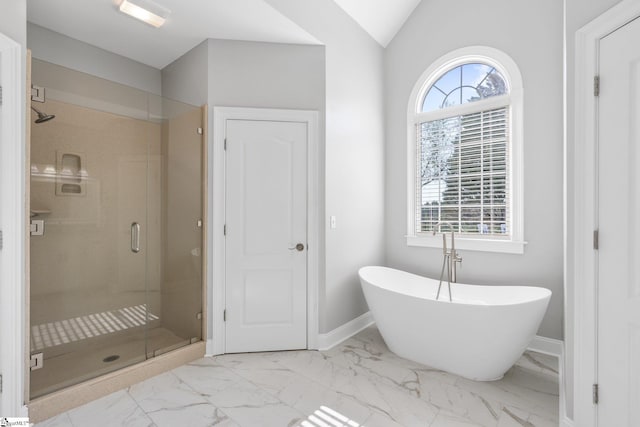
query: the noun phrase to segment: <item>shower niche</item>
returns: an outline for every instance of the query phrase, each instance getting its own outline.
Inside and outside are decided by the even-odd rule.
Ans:
[[[34,115],[31,125],[30,165],[30,206],[32,219],[41,222],[46,232],[30,237],[30,351],[38,368],[30,371],[30,399],[36,399],[80,383],[197,343],[201,344],[203,315],[203,165],[202,108],[181,103],[46,62],[33,59],[32,81],[46,89],[46,101],[40,105],[50,119],[44,121]]]
[[[57,196],[66,196],[70,195],[79,196],[83,196],[85,193],[84,177],[86,177],[86,171],[82,170],[85,163],[85,156],[81,153],[68,153],[57,151],[57,165],[56,186],[55,191]]]

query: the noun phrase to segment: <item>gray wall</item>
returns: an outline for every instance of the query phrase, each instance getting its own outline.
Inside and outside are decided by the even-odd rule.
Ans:
[[[319,114],[319,151],[324,152],[325,94],[325,46],[314,46],[264,43],[222,40],[209,40],[209,67],[208,100],[211,115],[214,106],[318,110]],[[319,252],[322,259],[323,249],[323,240],[321,240]],[[323,313],[322,298],[318,312]],[[323,180],[319,178],[321,190]],[[209,138],[213,138],[212,131]]]
[[[210,106],[282,108],[318,110],[322,118],[325,108],[324,96],[325,88],[325,55],[323,46],[280,44],[210,39],[209,44],[209,71],[208,98]]]
[[[162,86],[162,95],[167,98],[198,106],[205,105],[208,101],[208,39],[197,46],[172,63],[163,68],[161,72]]]
[[[574,88],[575,76],[575,32],[608,9],[616,5],[621,0],[565,0],[566,6],[566,38],[567,112],[566,170],[567,176],[567,201],[566,214],[568,226],[566,231],[567,237],[565,299],[565,372],[566,408],[568,418],[573,418],[574,394],[574,334],[575,326],[573,321],[575,312],[574,307],[575,290],[573,263],[574,259],[574,250],[570,244],[574,238],[573,228],[571,226],[575,211],[573,202],[575,183],[573,179],[574,173],[574,155],[576,143],[574,139],[575,117],[575,92]]]
[[[28,48],[32,50],[33,57],[39,59],[89,74],[146,91],[157,95],[161,95],[161,74],[159,70],[141,63],[110,52],[33,24],[28,23],[27,30],[28,34],[27,41]]]
[[[473,0],[429,0],[421,3],[386,50],[385,60],[386,122],[386,217],[387,261],[390,266],[438,278],[442,260],[441,249],[407,247],[404,236],[407,232],[407,193],[406,188],[407,166],[407,109],[410,94],[419,77],[438,57],[458,48],[474,45],[483,45],[499,49],[513,58],[522,73],[524,89],[524,236],[528,244],[523,255],[515,255],[461,250],[464,261],[459,272],[459,280],[466,283],[500,285],[538,285],[551,289],[554,296],[538,333],[543,336],[561,339],[563,310],[563,187],[562,54],[563,4],[556,0],[543,0],[536,2],[516,2],[509,0],[490,0],[480,3]],[[455,21],[441,18],[455,16]]]
[[[2,13],[0,13],[0,32],[23,46],[26,46],[27,35],[26,34],[26,0],[11,0],[7,1],[2,1]]]
[[[325,88],[325,51],[323,46],[312,46],[221,40],[206,40],[162,70],[162,92],[165,97],[196,105],[209,104],[209,129],[212,129],[213,106],[232,106],[315,110],[319,111],[321,135],[319,141],[323,150],[324,144]],[[212,296],[213,270],[208,270],[208,294]],[[212,253],[213,229],[209,228],[209,253]],[[208,299],[208,312],[213,313],[212,300]],[[209,132],[209,148],[213,143],[213,132]],[[212,338],[212,329],[208,328],[208,339]],[[213,213],[213,206],[209,205],[209,215]],[[210,149],[209,156],[213,155]]]
[[[326,265],[320,279],[321,286],[320,309],[320,333],[328,332],[366,312],[368,308],[363,296],[357,274],[359,267],[384,263],[384,104],[382,64],[384,50],[341,9],[333,1],[319,0],[266,0],[274,7],[294,21],[326,46],[326,147],[324,153],[325,186],[324,191],[324,210],[321,216],[324,220]],[[337,219],[337,229],[329,229],[328,220],[334,214]]]

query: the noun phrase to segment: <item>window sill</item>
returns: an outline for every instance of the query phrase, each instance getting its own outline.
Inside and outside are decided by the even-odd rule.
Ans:
[[[523,254],[525,245],[528,243],[524,241],[500,240],[479,239],[458,237],[456,236],[455,241],[456,249],[463,250],[501,253],[516,254]],[[423,247],[442,248],[442,240],[441,233],[435,236],[406,236],[406,240],[407,246]],[[447,236],[447,244],[450,245],[450,236]]]

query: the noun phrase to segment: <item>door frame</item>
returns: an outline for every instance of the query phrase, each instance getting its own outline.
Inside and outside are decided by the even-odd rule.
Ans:
[[[636,0],[625,0],[604,13],[576,32],[575,83],[575,120],[573,172],[574,188],[573,202],[574,209],[572,230],[573,236],[567,243],[574,253],[572,267],[574,274],[572,285],[574,292],[573,303],[574,349],[574,422],[576,426],[593,427],[597,426],[597,405],[592,404],[592,386],[597,383],[597,352],[598,256],[593,247],[593,234],[598,225],[597,172],[598,99],[594,94],[594,78],[599,72],[599,61],[598,42],[602,38],[640,16],[640,2]]]
[[[24,405],[25,375],[23,368],[25,364],[25,336],[26,326],[25,284],[26,278],[25,255],[26,224],[25,215],[25,127],[26,113],[24,101],[26,95],[24,62],[25,58],[20,44],[0,33],[1,74],[2,98],[2,129],[0,137],[0,186],[2,218],[0,226],[3,234],[3,248],[0,252],[0,261],[2,265],[0,285],[0,370],[2,376],[3,390],[0,394],[0,412],[4,416],[26,416],[27,411]]]
[[[207,355],[225,354],[225,326],[223,316],[225,308],[225,276],[225,245],[224,228],[226,207],[225,203],[226,175],[224,144],[226,133],[226,120],[284,121],[306,123],[308,131],[307,144],[307,241],[308,248],[307,257],[307,349],[318,349],[318,305],[319,299],[318,288],[320,247],[318,214],[319,210],[319,164],[318,112],[307,110],[292,110],[261,108],[227,107],[216,106],[213,110],[213,143],[211,164],[210,185],[212,192],[210,208],[212,231],[212,293],[210,324],[212,333],[207,339]]]

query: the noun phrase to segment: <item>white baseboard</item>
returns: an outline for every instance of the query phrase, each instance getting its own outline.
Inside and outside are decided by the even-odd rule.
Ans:
[[[328,350],[361,331],[374,323],[373,317],[369,311],[360,316],[338,327],[327,333],[318,335],[318,350]]]
[[[528,347],[528,350],[553,356],[561,358],[563,354],[563,341],[555,339],[538,336],[536,335]]]
[[[564,368],[564,342],[560,340],[537,336],[536,335],[528,347],[528,350],[553,356],[558,357],[559,375],[559,394],[560,418],[559,427],[574,427],[574,423],[566,414],[566,408]]]

